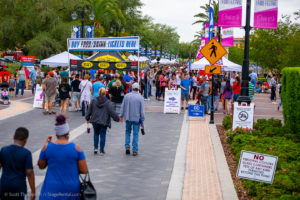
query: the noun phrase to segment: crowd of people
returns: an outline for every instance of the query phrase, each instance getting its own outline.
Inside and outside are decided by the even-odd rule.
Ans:
[[[56,114],[53,109],[55,102],[60,104],[59,113],[56,117],[55,131],[56,141],[52,135],[46,139],[46,143],[42,148],[38,162],[38,168],[48,170],[38,199],[51,199],[58,196],[63,196],[63,199],[80,199],[79,174],[88,172],[88,167],[83,150],[76,144],[69,141],[70,128],[67,122],[67,111],[71,102],[76,112],[80,111],[88,126],[92,125],[94,132],[94,155],[98,154],[98,148],[101,156],[105,155],[106,133],[108,128],[112,128],[111,118],[117,122],[125,122],[125,140],[124,144],[125,154],[137,156],[139,149],[139,130],[145,119],[145,112],[144,101],[149,99],[152,94],[152,86],[155,85],[156,89],[155,97],[157,101],[164,100],[165,90],[181,90],[182,110],[188,109],[189,101],[193,100],[198,104],[204,105],[206,115],[211,110],[218,111],[220,101],[223,106],[225,114],[230,114],[230,103],[238,100],[241,88],[241,79],[238,73],[225,74],[216,76],[213,84],[211,77],[203,74],[198,71],[188,71],[186,67],[158,66],[139,72],[125,72],[119,71],[113,74],[105,74],[103,70],[91,71],[69,72],[67,68],[62,68],[45,73],[42,73],[39,67],[35,66],[29,75],[34,93],[34,88],[39,84],[43,90],[43,114],[48,115]],[[31,190],[31,199],[35,199],[35,190],[34,173],[31,152],[25,148],[30,133],[26,128],[20,127],[14,133],[14,144],[4,147],[0,151],[0,166],[3,170],[0,185],[0,199],[24,199],[27,193],[26,176]],[[8,85],[10,98],[18,94],[19,88],[23,96],[27,78],[23,66],[15,74],[11,74],[4,68],[0,75],[1,84]],[[252,72],[249,77],[249,96],[252,101],[258,87],[258,79]],[[270,80],[271,90],[271,100],[275,99],[276,83],[276,76]]]

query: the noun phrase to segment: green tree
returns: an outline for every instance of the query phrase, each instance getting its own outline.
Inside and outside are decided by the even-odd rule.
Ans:
[[[205,4],[204,6],[200,6],[200,7],[202,10],[201,12],[193,16],[197,19],[196,20],[193,24],[202,24],[203,28],[201,33],[204,35],[205,28],[205,24],[209,22],[209,8],[210,8],[209,4]],[[219,7],[218,6],[218,2],[214,0],[212,1],[211,7],[213,8],[214,12],[214,22],[217,23],[218,23],[218,11]]]
[[[233,62],[241,65],[243,64],[244,51],[245,50],[240,48],[234,47],[230,47],[229,50],[228,59]]]
[[[289,19],[291,18],[286,16],[281,20],[279,21],[277,29],[256,29],[251,36],[250,47],[250,58],[259,65],[265,69],[268,69],[278,73],[285,67],[290,66],[288,67],[296,66],[300,61],[300,57],[299,53],[300,49],[299,37],[300,31],[300,26],[298,23],[294,23]]]

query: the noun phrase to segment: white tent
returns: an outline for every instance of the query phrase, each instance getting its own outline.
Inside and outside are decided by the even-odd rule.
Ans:
[[[69,60],[69,59],[76,60],[80,60],[82,59],[72,54],[67,52],[68,51],[65,51],[61,53],[48,58],[43,60],[41,60],[41,64],[44,65],[53,66],[51,67],[60,66],[69,66],[70,61]]]
[[[149,60],[150,59],[145,56],[142,56],[138,57],[135,55],[129,55],[128,58],[130,61],[137,61],[144,62]]]
[[[232,71],[241,72],[242,70],[242,66],[237,64],[230,61],[224,57],[222,58],[222,62],[218,61],[220,63],[215,65],[221,65],[223,71]],[[191,64],[191,70],[204,70],[205,68],[205,66],[210,65],[206,58],[203,58],[198,61]]]

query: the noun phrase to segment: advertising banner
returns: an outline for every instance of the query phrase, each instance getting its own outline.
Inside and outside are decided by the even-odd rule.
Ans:
[[[234,42],[233,29],[234,28],[222,28],[222,46],[233,46]]]
[[[239,162],[237,173],[236,175],[237,177],[251,180],[256,181],[263,182],[271,184],[273,183],[275,173],[277,165],[278,157],[276,156],[268,155],[254,152],[246,151],[242,150]]]
[[[37,84],[36,87],[36,89],[34,99],[33,107],[38,108],[42,108],[43,100],[43,90],[41,85]]]
[[[26,66],[27,68],[30,72],[32,71],[34,67],[33,68],[34,64],[34,56],[21,56],[20,62],[21,60],[21,66]]]
[[[199,105],[195,104],[197,105],[189,105],[188,110],[188,115],[191,117],[204,117],[204,107],[203,105]]]
[[[138,35],[133,37],[119,37],[99,38],[79,38],[77,39],[73,38],[69,38],[67,44],[68,42],[68,50],[71,51],[121,51],[119,50],[126,51],[131,51],[129,50],[137,51],[139,48],[139,39]]]
[[[242,0],[219,0],[219,6],[218,21],[218,25],[221,27],[241,27],[242,25]]]
[[[205,26],[205,38],[204,36],[205,43],[204,45],[209,42],[209,23],[206,23]],[[217,33],[217,28],[218,24],[216,22],[214,25],[214,29],[212,29],[213,31],[213,35],[216,37],[213,37],[217,40],[218,40]]]
[[[180,114],[181,110],[180,104],[181,94],[181,90],[168,90],[166,87],[165,92],[164,110],[164,113],[176,113]]]
[[[137,71],[138,69],[138,64],[136,61],[130,62],[112,62],[98,61],[94,61],[74,60],[70,60],[70,69],[71,71],[80,70],[88,70],[93,69],[97,70],[101,69],[108,70],[118,70],[133,71]],[[143,69],[147,67],[147,62],[140,62],[140,69]]]
[[[254,11],[254,28],[274,29],[277,29],[277,25],[278,9],[278,0],[255,0]]]

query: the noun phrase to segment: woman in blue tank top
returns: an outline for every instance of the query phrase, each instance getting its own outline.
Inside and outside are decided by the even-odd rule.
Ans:
[[[50,136],[47,141],[40,154],[38,165],[40,169],[44,169],[48,166],[44,182],[42,187],[41,192],[39,199],[42,200],[52,199],[69,200],[80,200],[80,188],[79,173],[87,173],[87,166],[84,153],[79,146],[75,144],[68,141],[69,137],[69,127],[64,116],[60,115],[56,119],[56,124],[55,129],[57,140],[51,141],[52,137]]]

